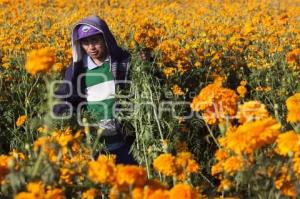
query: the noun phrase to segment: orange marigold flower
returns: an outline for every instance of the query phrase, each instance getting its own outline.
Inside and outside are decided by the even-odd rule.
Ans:
[[[73,141],[73,139],[74,139],[72,134],[60,134],[59,136],[55,137],[55,138],[59,144],[63,147],[66,147],[69,143]]]
[[[32,194],[27,192],[22,192],[18,193],[15,197],[15,199],[24,199],[32,198],[36,197]]]
[[[258,86],[260,87],[256,87],[255,90],[258,91],[262,91],[267,92],[272,90],[272,87],[268,86],[266,87]]]
[[[90,189],[89,189],[86,191],[82,193],[82,195],[81,199],[91,199],[102,198],[100,197],[101,193],[100,190],[94,189],[96,188],[92,188]]]
[[[72,185],[73,183],[73,177],[75,174],[75,173],[72,169],[66,168],[60,168],[60,183],[63,183],[68,185]]]
[[[16,122],[16,126],[19,127],[23,125],[27,120],[27,116],[25,115],[23,115],[19,117]]]
[[[242,123],[263,119],[269,117],[269,114],[264,104],[263,104],[258,101],[248,101],[250,102],[245,102],[243,105],[239,106],[239,110],[238,114],[239,122]]]
[[[16,159],[19,160],[17,159],[21,160],[25,160],[26,158],[25,154],[20,152],[17,152],[16,149],[14,149],[8,154],[10,155]]]
[[[34,151],[36,151],[41,147],[47,143],[50,143],[50,138],[45,136],[41,137],[40,137],[34,142],[33,147]]]
[[[66,127],[65,129],[61,130],[57,130],[53,132],[52,133],[52,138],[61,146],[63,154],[66,154],[68,151],[68,146],[75,141],[75,136],[77,136],[77,134],[74,136],[73,137],[72,131],[70,127]]]
[[[211,170],[211,174],[214,176],[217,176],[215,175],[219,174],[223,172],[223,162],[218,162],[218,163],[212,166]]]
[[[0,155],[0,185],[4,182],[5,176],[9,173],[8,162],[11,158],[10,156],[2,155]]]
[[[199,164],[195,161],[197,160],[190,159],[189,161],[188,159],[188,164],[186,168],[186,171],[189,173],[195,173],[199,172],[200,168]]]
[[[279,189],[284,185],[284,182],[289,181],[288,175],[289,177],[288,170],[289,170],[287,166],[282,166],[280,169],[279,177],[278,177],[275,182],[275,186],[278,190]]]
[[[143,194],[144,198],[147,198],[157,190],[167,190],[167,187],[160,182],[160,181],[155,179],[151,179],[150,181],[149,179],[144,187]]]
[[[44,137],[39,137],[34,143],[33,147],[34,151],[39,151],[37,150],[43,149],[43,153],[44,151],[48,156],[50,161],[55,162],[58,160],[58,155],[57,146],[58,144],[49,137],[43,136]]]
[[[138,44],[147,48],[152,49],[156,47],[158,45],[159,39],[163,30],[159,27],[152,21],[151,21],[148,19],[143,19],[145,20],[141,20],[140,23],[138,23],[137,27],[139,31],[135,31],[134,36],[134,41]]]
[[[184,168],[187,167],[188,161],[189,160],[192,158],[192,154],[189,152],[182,152],[178,154],[177,155],[175,161],[176,167],[180,167]]]
[[[195,67],[198,68],[202,66],[202,63],[198,61],[197,60],[194,64]]]
[[[167,176],[171,176],[176,174],[175,161],[175,156],[174,158],[171,154],[167,153],[168,154],[162,154],[155,159],[154,158],[153,165],[155,170],[162,173],[163,174]]]
[[[184,95],[184,93],[181,88],[177,85],[173,85],[171,89],[172,89],[172,91],[175,96],[179,96]]]
[[[110,156],[100,155],[97,160],[98,161],[93,161],[89,162],[88,175],[91,180],[96,183],[100,183],[105,184],[109,183],[112,184],[115,180],[115,176],[117,171],[115,163],[116,156]]]
[[[173,75],[176,71],[176,69],[174,68],[168,67],[164,69],[163,72],[167,78]]]
[[[287,99],[286,101],[286,105],[288,110],[287,121],[290,122],[300,122],[300,93],[297,93]]]
[[[30,182],[27,186],[27,192],[21,192],[17,194],[15,198],[18,199],[36,198],[45,198],[45,194],[44,185],[42,182]]]
[[[121,186],[125,185],[126,186],[144,186],[144,185],[146,182],[146,173],[145,169],[137,166],[131,165],[118,165],[117,169],[117,173],[116,180],[117,185]]]
[[[168,199],[170,198],[169,193],[170,192],[166,190],[162,190],[158,189],[160,190],[156,190],[146,198],[149,199]]]
[[[218,161],[222,161],[228,158],[229,154],[228,156],[228,153],[221,149],[220,149],[216,151],[215,156]]]
[[[53,70],[57,72],[61,72],[63,69],[63,64],[61,63],[55,63],[53,66]]]
[[[233,185],[232,181],[231,181],[227,179],[223,179],[223,181],[222,179],[218,188],[218,190],[219,192],[226,191],[230,190]]]
[[[231,157],[230,157],[224,161],[223,167],[225,172],[231,175],[233,175],[237,172],[243,169],[244,165],[244,161],[242,157],[240,156],[233,156]]]
[[[289,171],[288,167],[284,166],[283,166],[280,171],[280,175],[279,176],[276,180],[275,183],[275,187],[281,191],[283,195],[292,197],[296,197],[297,195],[297,193],[295,185],[292,183],[291,178],[291,177],[288,171]]]
[[[48,72],[55,62],[55,54],[53,49],[49,48],[42,48],[44,49],[35,50],[31,51],[27,56],[27,61],[25,67],[26,71],[32,75],[34,75],[40,72]]]
[[[276,139],[280,132],[279,130],[281,126],[275,119],[271,118],[266,118],[261,120],[252,122],[245,123],[236,128],[229,128],[226,133],[225,137],[223,137],[220,141],[221,146],[225,147],[233,151],[237,154],[252,154],[256,150],[260,148],[265,145],[273,143]]]
[[[43,183],[41,182],[30,182],[27,186],[27,192],[21,192],[14,198],[19,199],[38,198],[50,199],[54,198],[61,199],[65,199],[64,193],[62,189],[58,188],[51,189],[45,190],[45,187]]]
[[[120,191],[118,186],[114,185],[110,190],[108,199],[109,198],[110,199],[119,199],[120,197],[121,192]]]
[[[192,110],[197,111],[204,111],[204,120],[209,124],[214,124],[217,122],[223,122],[226,117],[230,116],[234,116],[236,113],[238,98],[237,94],[232,90],[222,87],[222,81],[219,77],[213,82],[215,83],[210,84],[204,88],[200,91],[199,95],[194,98],[191,105]]]
[[[193,159],[192,158],[192,154],[189,152],[182,152],[177,155],[175,161],[177,169],[178,168],[180,168],[184,170],[188,173],[195,173],[199,171],[200,169],[200,167],[198,163]]]
[[[198,199],[200,198],[200,194],[195,191],[192,187],[186,184],[177,184],[171,189],[169,193],[170,193],[170,199],[179,199],[177,198],[184,199]]]
[[[45,194],[44,185],[42,182],[32,182],[28,184],[27,187],[28,192],[32,193],[33,194],[38,198],[42,198],[44,195]]]
[[[189,152],[182,152],[178,154],[177,155],[175,159],[175,164],[176,168],[177,176],[178,179],[183,181],[189,174],[193,173],[197,173],[200,169],[200,167],[198,163],[193,159],[192,158],[192,154]]]
[[[5,69],[11,68],[9,67],[11,66],[10,63],[6,62],[8,63],[3,63],[1,66]]]
[[[291,183],[286,183],[282,186],[280,190],[281,190],[282,194],[286,196],[295,198],[297,195],[298,197],[297,190],[294,184],[290,182]]]
[[[5,56],[1,57],[1,51],[0,53],[0,64],[3,68],[8,69],[10,66],[10,58],[7,56]]]
[[[139,187],[135,187],[132,191],[131,193],[132,199],[139,199],[143,198],[143,194],[144,196],[143,192],[143,188]]]
[[[276,147],[276,151],[278,154],[286,156],[287,155],[291,152],[293,152],[293,153],[299,150],[300,144],[300,135],[297,134],[293,131],[288,131],[279,135],[276,141],[277,145]]]
[[[255,29],[252,23],[253,22],[248,22],[250,21],[246,22],[243,28],[243,34],[246,35],[247,35],[253,32]]]
[[[237,87],[237,92],[240,96],[241,97],[243,98],[243,96],[244,98],[247,93],[247,90],[245,86],[241,85]]]
[[[47,133],[49,129],[48,128],[45,124],[44,126],[38,128],[37,131],[40,133]]]
[[[300,60],[300,48],[296,48],[298,49],[295,49],[291,51],[287,54],[286,59],[288,63],[292,63],[299,62]]]
[[[65,194],[64,196],[64,192],[63,190],[59,188],[57,188],[48,190],[47,191],[44,198],[47,199],[66,199]]]
[[[292,159],[293,163],[293,168],[297,176],[300,177],[300,150],[298,150],[295,154],[293,160]]]

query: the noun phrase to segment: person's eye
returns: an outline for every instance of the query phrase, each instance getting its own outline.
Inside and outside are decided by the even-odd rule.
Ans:
[[[87,41],[82,41],[83,46],[84,45],[88,45],[89,42]]]

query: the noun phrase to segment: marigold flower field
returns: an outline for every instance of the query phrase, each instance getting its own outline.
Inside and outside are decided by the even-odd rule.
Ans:
[[[94,198],[171,199],[220,198],[300,198],[300,6],[300,0],[203,0],[199,1],[187,0],[150,0],[88,0],[84,1],[46,0],[0,0],[0,113],[0,198],[34,199],[71,198],[90,199]],[[90,15],[97,15],[104,19],[115,36],[119,45],[130,52],[132,56],[130,71],[131,86],[124,91],[119,91],[124,106],[129,104],[133,107],[119,112],[118,119],[122,122],[125,137],[134,137],[131,152],[139,165],[124,165],[116,163],[116,157],[106,152],[106,144],[99,141],[101,130],[89,127],[85,116],[78,121],[76,117],[54,118],[51,109],[57,101],[53,93],[67,66],[72,62],[71,39],[72,24]]]

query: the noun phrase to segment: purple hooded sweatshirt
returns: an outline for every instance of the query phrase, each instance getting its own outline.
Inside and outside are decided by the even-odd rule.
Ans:
[[[115,80],[125,83],[128,78],[129,64],[131,56],[127,51],[118,46],[116,41],[114,37],[108,27],[105,21],[97,16],[91,16],[82,20],[73,27],[72,34],[72,49],[73,61],[70,65],[65,71],[64,82],[55,93],[55,97],[61,99],[60,103],[54,106],[53,111],[55,115],[61,115],[64,113],[68,113],[76,111],[78,104],[82,102],[86,101],[86,98],[78,93],[85,94],[86,87],[83,81],[78,82],[78,76],[83,73],[83,53],[78,39],[78,35],[77,31],[81,24],[89,25],[97,29],[102,33],[108,50],[108,54],[110,62],[110,69],[112,73]],[[117,84],[121,87],[125,84]]]

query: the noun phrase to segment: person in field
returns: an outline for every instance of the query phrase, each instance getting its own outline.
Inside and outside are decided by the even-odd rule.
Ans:
[[[130,142],[125,141],[120,123],[114,117],[114,109],[116,102],[116,85],[123,87],[128,78],[130,58],[130,54],[125,50],[119,47],[106,22],[97,16],[90,16],[75,24],[72,31],[72,51],[73,59],[72,63],[65,71],[64,82],[55,93],[55,96],[63,100],[59,104],[55,105],[53,110],[55,115],[61,115],[67,112],[81,111],[81,106],[93,118],[90,122],[96,125],[103,130],[101,137],[101,141],[105,142],[109,152],[116,155],[117,163],[130,164],[137,164],[130,153],[129,155]]]

